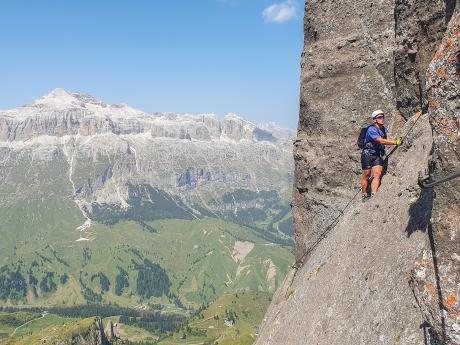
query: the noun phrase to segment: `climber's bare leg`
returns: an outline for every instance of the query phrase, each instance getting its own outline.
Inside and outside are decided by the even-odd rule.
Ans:
[[[379,165],[375,165],[377,166],[372,167],[372,173],[373,177],[371,185],[371,191],[372,193],[376,193],[381,183],[381,178],[383,170],[383,166]]]
[[[362,171],[362,175],[361,186],[362,194],[367,194],[367,190],[371,173],[371,169],[366,169]]]

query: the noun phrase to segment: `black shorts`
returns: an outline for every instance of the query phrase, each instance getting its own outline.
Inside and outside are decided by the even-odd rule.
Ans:
[[[362,170],[365,170],[370,169],[375,166],[383,166],[383,157],[380,157],[382,156],[376,154],[372,154],[366,151],[363,151],[361,155],[361,160]]]

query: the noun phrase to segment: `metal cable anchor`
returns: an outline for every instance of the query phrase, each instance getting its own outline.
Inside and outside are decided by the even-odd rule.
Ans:
[[[418,177],[418,185],[422,188],[430,188],[453,179],[460,177],[460,171],[457,172],[449,175],[443,178],[436,180],[431,173],[428,173]]]

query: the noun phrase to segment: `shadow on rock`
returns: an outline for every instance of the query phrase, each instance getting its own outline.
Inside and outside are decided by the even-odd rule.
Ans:
[[[405,232],[409,238],[414,232],[419,230],[427,233],[430,247],[437,294],[439,313],[441,317],[440,332],[438,331],[427,322],[426,321],[420,326],[424,329],[425,344],[434,345],[444,345],[446,338],[446,323],[445,316],[443,311],[446,309],[443,303],[444,299],[442,290],[438,264],[438,257],[435,238],[434,239],[433,228],[431,222],[432,210],[433,206],[434,192],[432,188],[426,188],[428,189],[423,189],[417,201],[410,206],[409,213],[410,217]]]
[[[425,321],[420,326],[421,329],[423,329],[424,337],[424,345],[445,345],[445,343],[441,340],[432,327],[429,323]]]
[[[418,230],[426,232],[429,224],[432,213],[434,195],[433,188],[423,189],[418,199],[415,203],[410,206],[409,213],[409,220],[407,226],[405,230],[407,237],[409,237]]]

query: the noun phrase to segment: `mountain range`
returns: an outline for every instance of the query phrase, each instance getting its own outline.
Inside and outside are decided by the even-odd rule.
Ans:
[[[292,223],[289,204],[293,165],[291,148],[294,132],[271,123],[256,125],[231,113],[221,121],[214,114],[180,115],[169,113],[149,114],[123,104],[109,105],[91,96],[56,89],[31,104],[0,112],[0,230],[2,238],[0,264],[0,299],[7,303],[50,304],[62,303],[69,304],[112,302],[128,306],[141,305],[152,301],[192,307],[210,302],[224,292],[247,289],[273,291],[282,279],[292,258]]]

